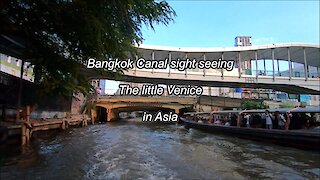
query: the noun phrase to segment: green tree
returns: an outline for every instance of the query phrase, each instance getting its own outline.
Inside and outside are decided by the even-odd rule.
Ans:
[[[265,109],[269,107],[262,101],[258,100],[244,100],[246,101],[242,102],[241,107],[243,109]]]
[[[134,44],[140,44],[143,39],[141,28],[144,25],[153,29],[155,24],[161,23],[166,25],[173,20],[176,15],[174,10],[165,1],[141,0],[2,0],[0,3],[0,35],[13,37],[26,47],[23,50],[21,58],[31,62],[35,67],[36,82],[45,93],[61,94],[65,96],[69,96],[75,91],[85,93],[89,92],[90,88],[85,72],[81,71],[88,58],[92,57],[100,59],[117,58],[125,58],[130,53],[136,53]],[[102,70],[96,73],[105,74],[113,73]],[[122,70],[118,68],[116,75],[122,74]]]
[[[281,108],[295,108],[297,105],[297,103],[288,101],[284,102],[283,102],[278,106]]]

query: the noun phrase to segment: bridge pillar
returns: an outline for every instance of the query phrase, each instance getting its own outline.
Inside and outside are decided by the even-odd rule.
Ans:
[[[93,125],[94,123],[97,118],[97,112],[96,108],[93,110],[91,110],[91,121]]]
[[[180,108],[176,108],[174,109],[176,114],[179,114]]]
[[[107,111],[107,121],[112,121],[118,119],[119,115],[118,112],[117,112],[113,109],[108,108],[106,111]]]

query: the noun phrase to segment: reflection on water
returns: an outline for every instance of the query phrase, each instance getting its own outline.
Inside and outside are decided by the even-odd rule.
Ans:
[[[6,147],[1,147],[1,160],[0,179],[7,179],[135,179],[253,179],[267,179],[271,178],[282,179],[318,179],[320,175],[320,153],[300,150],[219,135],[209,134],[192,129],[187,130],[178,125],[130,122],[117,122],[106,125],[97,125],[73,129],[55,133],[48,137],[35,139],[29,146],[24,148]]]

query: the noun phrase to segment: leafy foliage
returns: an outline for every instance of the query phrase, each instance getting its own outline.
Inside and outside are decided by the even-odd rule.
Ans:
[[[13,35],[24,41],[26,45],[24,55],[24,59],[31,62],[35,67],[36,82],[41,86],[44,93],[48,93],[61,94],[65,96],[69,96],[75,91],[86,93],[90,90],[90,86],[85,74],[81,69],[88,58],[92,57],[100,59],[117,58],[123,58],[127,57],[128,53],[136,53],[134,44],[140,44],[143,39],[141,29],[143,25],[153,28],[155,23],[162,23],[166,25],[172,20],[176,14],[166,1],[140,0],[30,0],[4,0],[0,2],[0,19],[1,23],[0,30],[0,35]],[[122,69],[118,69],[116,73],[118,75],[122,73]],[[103,70],[101,73],[110,73]]]
[[[288,101],[284,102],[283,102],[278,106],[281,108],[295,108],[297,105],[297,103]]]
[[[241,108],[244,109],[265,109],[269,107],[262,101],[256,100],[248,100],[244,101],[241,105]]]
[[[92,111],[95,110],[96,106],[94,99],[97,94],[95,93],[96,94],[91,94],[87,96],[86,95],[85,101],[81,110],[80,110],[82,114],[86,114],[90,116],[91,116]]]

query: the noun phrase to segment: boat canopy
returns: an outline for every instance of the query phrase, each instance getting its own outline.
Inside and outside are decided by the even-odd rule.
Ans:
[[[234,113],[238,113],[242,111],[243,110],[226,110],[222,111],[212,111],[211,114],[223,114]]]
[[[284,108],[268,109],[262,109],[244,110],[236,110],[218,111],[212,111],[211,114],[219,114],[236,113],[263,113],[267,110],[270,112],[274,112],[279,111],[281,113],[291,112],[292,113],[320,113],[320,108],[318,107],[306,108],[302,108],[298,107],[300,108]]]
[[[184,115],[191,115],[189,116],[198,115],[210,115],[210,113],[208,112],[187,112],[189,113],[184,113]]]

